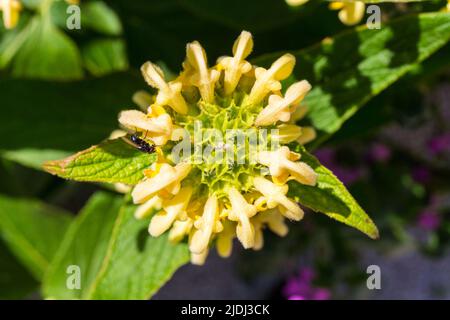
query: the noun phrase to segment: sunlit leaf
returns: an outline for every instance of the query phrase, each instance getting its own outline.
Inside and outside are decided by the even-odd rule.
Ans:
[[[1,236],[12,251],[32,273],[39,280],[46,270],[49,263],[58,248],[68,226],[71,220],[71,216],[63,210],[47,205],[36,200],[25,199],[8,197],[0,195],[0,232]]]
[[[136,220],[133,215],[135,207],[127,204],[119,197],[105,193],[97,193],[90,200],[69,230],[54,261],[44,282],[44,295],[49,298],[58,299],[147,299],[160,287],[167,281],[176,269],[189,260],[187,245],[183,244],[173,245],[168,242],[166,237],[152,238],[147,232],[148,220]],[[67,278],[67,270],[68,266],[78,266],[81,274],[80,290],[71,290],[66,286]]]
[[[370,30],[363,26],[341,34],[333,38],[327,38],[318,45],[293,53],[297,59],[297,63],[294,73],[297,79],[307,79],[312,85],[313,89],[307,96],[304,103],[309,107],[308,117],[316,128],[326,135],[334,133],[349,118],[370,99],[392,84],[437,50],[447,43],[450,38],[450,13],[426,13],[417,15],[411,15],[388,22],[379,29]],[[269,54],[255,60],[257,64],[268,65],[281,54]]]
[[[115,140],[108,140],[96,146],[94,146],[62,160],[49,161],[44,164],[44,169],[51,173],[63,178],[79,181],[101,182],[116,183],[135,184],[143,178],[143,169],[148,168],[157,158],[156,154],[150,154],[142,152],[122,140],[124,139],[120,138]]]
[[[316,186],[308,186],[292,181],[289,184],[289,192],[299,203],[316,211],[321,212],[334,219],[357,229],[374,239],[379,238],[379,233],[377,227],[348,191],[346,188],[334,174],[320,163],[315,157],[311,155],[302,147],[298,147],[298,151],[301,155],[301,160],[311,166],[318,175]]]

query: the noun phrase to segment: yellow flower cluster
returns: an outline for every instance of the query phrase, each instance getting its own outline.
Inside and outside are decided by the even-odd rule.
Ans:
[[[340,21],[346,25],[350,26],[358,24],[363,19],[365,11],[365,6],[364,2],[358,1],[348,0],[350,1],[334,1],[330,3],[329,8],[332,10],[339,10],[338,16]],[[288,5],[293,6],[299,6],[304,4],[310,0],[285,0]]]
[[[168,155],[175,142],[180,139],[179,129],[190,127],[192,121],[202,120],[204,126],[227,127],[238,129],[241,122],[248,128],[258,129],[264,127],[276,128],[278,133],[270,138],[279,140],[283,145],[294,141],[303,144],[315,138],[315,132],[312,127],[302,128],[294,123],[304,116],[306,108],[300,103],[311,88],[310,84],[305,80],[294,83],[282,95],[282,81],[291,75],[295,64],[295,56],[284,54],[267,69],[251,65],[246,59],[253,49],[253,39],[249,32],[243,31],[234,44],[231,56],[221,57],[215,66],[209,67],[205,51],[198,42],[188,43],[183,72],[175,80],[167,81],[163,71],[155,64],[147,61],[141,69],[146,82],[158,91],[153,97],[141,92],[135,96],[135,101],[146,108],[146,113],[136,110],[123,111],[119,116],[119,121],[123,128],[156,145],[158,160],[150,168],[145,170],[145,179],[136,185],[131,193],[134,203],[139,204],[135,216],[139,218],[145,218],[156,212],[151,219],[148,232],[155,237],[167,232],[170,240],[176,242],[188,237],[192,264],[203,264],[211,245],[215,245],[220,256],[230,256],[233,238],[238,238],[244,248],[260,249],[263,245],[262,230],[266,227],[282,237],[288,232],[284,218],[297,221],[303,218],[303,211],[295,201],[289,198],[287,181],[295,180],[302,184],[316,185],[316,173],[285,145],[275,150],[267,150],[259,152],[255,166],[241,164],[221,171],[224,178],[219,178],[219,169],[207,180],[205,165],[187,161],[173,162]],[[224,112],[224,118],[218,117]]]
[[[357,1],[345,2],[336,1],[331,3],[329,7],[333,10],[339,10],[338,16],[341,22],[346,25],[350,26],[358,24],[363,19],[365,12],[365,6],[364,2]]]

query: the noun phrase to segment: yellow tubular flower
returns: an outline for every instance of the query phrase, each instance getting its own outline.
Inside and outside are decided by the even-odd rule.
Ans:
[[[279,81],[286,79],[292,72],[295,65],[295,57],[290,54],[285,54],[273,63],[269,69],[267,70],[263,68],[255,68],[255,74],[256,80],[250,93],[247,102],[249,104],[255,104],[261,102],[268,93],[278,91],[281,89],[281,84]]]
[[[259,153],[258,161],[269,168],[270,173],[272,177],[276,182],[285,183],[290,177],[295,180],[303,184],[310,185],[315,185],[316,181],[317,175],[311,167],[302,162],[293,162],[301,158],[298,154],[291,152],[288,147],[284,146],[275,151],[264,151]]]
[[[154,117],[149,117],[141,111],[133,110],[129,110],[125,111],[122,111],[119,116],[119,122],[122,126],[130,131],[144,132],[147,138],[151,139],[154,144],[159,145],[163,145],[171,138],[173,126],[171,117],[167,114],[162,114],[158,116]]]
[[[159,196],[155,196],[150,199],[140,206],[139,206],[134,215],[136,219],[143,219],[149,216],[153,211],[154,210],[160,210],[162,205],[162,200]]]
[[[310,142],[316,138],[316,132],[314,128],[312,127],[304,127],[303,126],[301,135],[296,139],[297,142],[302,145],[306,144]]]
[[[174,109],[177,113],[183,114],[187,113],[187,105],[181,93],[182,85],[180,82],[175,81],[168,83],[164,80],[164,74],[162,70],[157,66],[150,62],[146,62],[141,68],[142,73],[147,83],[151,86],[160,90],[156,98],[156,103],[160,105],[167,105]]]
[[[294,109],[294,110],[291,115],[290,123],[295,123],[300,120],[304,118],[308,110],[307,105],[306,107],[303,103],[302,105],[298,105],[292,109]]]
[[[234,224],[228,221],[224,221],[224,228],[223,232],[219,233],[217,237],[217,239],[216,248],[218,253],[221,257],[225,258],[230,256],[232,251],[233,239],[235,238],[236,234]]]
[[[272,135],[273,138],[277,139],[280,143],[284,144],[285,143],[289,143],[298,139],[299,139],[299,137],[303,135],[303,128],[296,125],[288,124],[283,124],[277,127],[278,131],[278,133]]]
[[[233,44],[232,56],[220,58],[216,66],[209,68],[206,54],[201,45],[195,41],[187,45],[183,71],[174,81],[167,82],[161,69],[150,62],[146,62],[141,69],[146,82],[158,91],[155,96],[140,91],[132,97],[141,110],[129,110],[121,112],[118,120],[122,127],[142,140],[156,145],[157,161],[143,171],[145,178],[134,186],[131,195],[134,203],[139,205],[134,216],[139,219],[150,217],[154,213],[148,228],[151,236],[157,237],[167,232],[170,242],[187,241],[193,264],[200,265],[204,263],[211,247],[215,246],[219,256],[228,257],[232,251],[233,240],[237,238],[244,248],[260,249],[263,245],[263,230],[267,228],[282,237],[287,233],[286,219],[299,221],[303,216],[303,211],[295,201],[287,197],[288,188],[287,181],[292,180],[308,185],[316,184],[316,173],[284,144],[291,143],[306,143],[316,135],[312,128],[299,126],[296,121],[304,117],[307,109],[301,102],[312,86],[305,80],[294,83],[281,96],[282,86],[281,81],[289,77],[295,67],[295,57],[290,54],[283,55],[267,69],[252,66],[247,60],[253,48],[253,39],[249,32],[243,31]],[[241,135],[247,139],[243,148],[238,138],[229,142],[228,132],[244,130]]]
[[[204,211],[202,217],[197,220],[194,224],[197,230],[193,233],[191,238],[189,247],[191,252],[195,254],[200,254],[206,250],[207,250],[209,242],[214,232],[218,228],[216,227],[218,220],[218,201],[215,195],[211,195],[205,205]]]
[[[199,89],[201,95],[204,101],[210,103],[214,102],[214,90],[215,84],[219,78],[220,74],[218,71],[208,69],[206,54],[204,50],[200,44],[196,41],[187,45],[187,60],[190,65],[198,72],[193,75],[191,80]]]
[[[20,2],[17,0],[0,0],[0,10],[3,11],[3,22],[6,29],[10,29],[14,28],[17,24],[19,20],[19,16],[21,9],[22,11],[22,6]]]
[[[159,172],[155,176],[136,185],[132,192],[132,196],[134,203],[140,204],[153,197],[158,192],[162,190],[166,190],[172,194],[176,194],[180,190],[180,186],[181,182],[188,174],[191,168],[190,164],[181,163],[173,167],[168,164],[164,163],[160,165]]]
[[[250,205],[238,190],[234,188],[230,188],[228,192],[230,203],[231,201],[232,208],[228,217],[231,221],[238,221],[236,232],[238,238],[242,244],[246,249],[252,247],[254,243],[254,231],[253,227],[250,223],[249,218],[253,217],[256,214],[257,210],[254,205]]]
[[[160,235],[166,231],[171,227],[173,223],[178,217],[182,217],[183,214],[186,215],[185,211],[190,199],[192,192],[192,188],[188,187],[185,187],[177,194],[172,198],[168,200],[163,200],[162,205],[162,211],[157,214],[153,217],[149,226],[149,232],[152,236],[156,237]]]
[[[269,98],[269,105],[262,110],[259,114],[255,121],[255,125],[260,126],[264,126],[272,124],[278,121],[286,122],[290,120],[291,115],[291,111],[289,109],[290,106],[299,104],[312,87],[307,81],[303,80],[292,85],[287,90],[284,98],[276,95],[271,95]]]
[[[185,219],[187,220],[181,221],[182,220],[175,221],[169,233],[169,240],[174,243],[176,243],[182,240],[191,230],[193,226],[193,220],[189,218]]]
[[[358,24],[363,18],[365,13],[365,6],[364,2],[356,1],[352,2],[332,2],[329,7],[333,10],[340,10],[338,14],[340,21],[346,25],[350,26]]]
[[[286,3],[291,6],[299,6],[304,4],[310,0],[286,0]]]
[[[202,252],[197,254],[198,253],[195,253],[191,252],[191,263],[195,265],[202,265],[204,264],[210,250],[206,249]]]
[[[250,54],[253,49],[253,43],[252,36],[248,31],[243,31],[236,41],[233,47],[233,57],[226,57],[220,58],[218,62],[221,67],[225,70],[224,83],[224,90],[226,95],[230,95],[235,89],[242,75],[243,74],[249,72],[252,68],[251,64],[244,60]]]
[[[254,177],[254,185],[257,190],[263,194],[267,203],[268,208],[274,208],[278,206],[283,215],[292,220],[298,221],[302,219],[304,214],[302,209],[301,209],[296,202],[288,198],[286,195],[288,191],[288,186],[286,185],[279,186],[262,177]]]
[[[266,225],[273,232],[279,236],[284,237],[288,232],[288,228],[284,221],[284,217],[275,209],[270,209],[261,213],[252,220],[253,225],[255,230],[255,243],[253,247],[254,250],[260,250],[263,246],[264,242],[263,235],[263,230]]]

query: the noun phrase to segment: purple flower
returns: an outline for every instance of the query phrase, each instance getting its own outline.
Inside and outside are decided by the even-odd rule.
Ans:
[[[426,167],[422,166],[418,166],[412,169],[412,178],[417,182],[422,184],[426,184],[430,181],[431,177],[431,173],[429,169]]]
[[[331,298],[331,293],[328,289],[324,288],[316,287],[312,283],[315,277],[314,269],[308,268],[302,268],[298,275],[291,277],[286,283],[283,289],[283,293],[286,298],[290,300],[327,300]]]
[[[418,217],[417,222],[418,226],[424,230],[429,231],[433,231],[439,228],[441,221],[439,214],[433,211],[423,211]]]
[[[448,152],[450,149],[450,133],[446,133],[446,134],[439,135],[432,138],[428,141],[428,150],[429,150],[431,154],[436,155],[442,153],[442,152],[447,150]]]
[[[305,298],[303,296],[299,295],[293,295],[289,297],[288,296],[288,300],[305,300]]]
[[[391,155],[391,149],[385,145],[380,143],[374,143],[371,148],[369,154],[371,159],[376,162],[386,162],[390,159]]]
[[[349,185],[354,183],[360,180],[366,175],[366,171],[361,167],[357,167],[352,169],[343,167],[341,166],[337,166],[332,169],[332,171],[344,184],[345,185]]]
[[[349,185],[359,180],[365,176],[366,172],[363,167],[348,168],[339,164],[336,160],[336,153],[334,149],[328,148],[323,148],[318,150],[317,150],[315,154],[319,161],[336,175],[345,185]]]
[[[315,293],[314,291],[312,300],[328,300],[331,298],[331,294],[330,290],[323,288],[316,288]]]
[[[322,148],[318,150],[315,153],[316,156],[322,164],[328,167],[333,165],[335,162],[335,150],[330,148]]]

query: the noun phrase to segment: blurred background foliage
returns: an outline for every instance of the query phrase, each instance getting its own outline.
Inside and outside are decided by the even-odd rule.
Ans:
[[[242,29],[252,32],[256,45],[252,56],[262,62],[266,54],[304,49],[348,29],[328,7],[328,2],[312,0],[301,6],[291,7],[281,0],[232,0],[222,1],[200,0],[172,0],[156,1],[142,0],[80,1],[81,30],[67,30],[66,25],[68,4],[64,1],[26,0],[18,24],[13,30],[6,30],[0,22],[0,156],[0,299],[37,297],[38,287],[71,221],[95,192],[94,202],[109,197],[118,201],[116,195],[105,186],[67,182],[40,171],[42,161],[50,159],[58,159],[103,140],[116,128],[117,112],[130,106],[133,93],[146,87],[137,70],[147,60],[158,62],[171,72],[177,73],[184,58],[186,42],[198,39],[207,51],[210,62],[229,51],[229,46]],[[440,259],[448,254],[450,235],[450,46],[447,44],[425,61],[412,67],[407,75],[371,100],[333,135],[323,135],[319,143],[313,144],[317,157],[342,180],[380,229],[381,239],[375,242],[320,215],[309,212],[302,223],[290,224],[290,234],[283,240],[268,235],[264,250],[257,252],[236,252],[231,260],[238,281],[249,284],[269,278],[268,284],[253,292],[252,298],[364,298],[370,294],[360,288],[365,285],[367,252],[375,252],[380,260],[416,250],[430,259]],[[439,11],[446,5],[446,1],[431,0],[423,2],[380,4],[384,22],[410,14]],[[175,276],[175,284],[162,291],[161,297],[175,297],[180,287],[202,286],[184,267]],[[216,265],[211,261],[200,272],[217,274]],[[217,298],[235,298],[231,291],[218,291]],[[183,298],[198,298],[194,290],[187,290]],[[337,58],[345,68],[346,53]],[[441,296],[450,297],[450,292],[440,292]],[[42,229],[49,233],[42,238]],[[217,279],[217,286],[226,284]],[[229,266],[219,264],[224,271]]]

